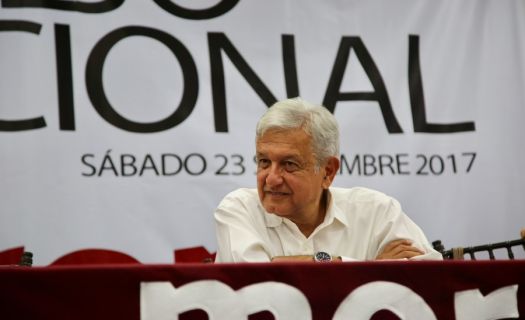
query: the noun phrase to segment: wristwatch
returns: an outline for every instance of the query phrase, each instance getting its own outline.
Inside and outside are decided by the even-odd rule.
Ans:
[[[331,262],[332,260],[332,256],[326,252],[322,251],[315,252],[313,257],[315,262]]]

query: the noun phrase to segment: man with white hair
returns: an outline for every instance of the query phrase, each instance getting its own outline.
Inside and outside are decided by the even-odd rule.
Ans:
[[[257,189],[239,189],[228,194],[221,202],[215,212],[218,247],[216,262],[316,261],[320,262],[385,259],[442,259],[442,255],[431,247],[422,231],[402,210],[398,201],[380,192],[365,188],[336,188],[331,186],[339,168],[339,129],[334,116],[325,107],[313,105],[299,98],[279,101],[269,108],[259,121],[256,128]]]

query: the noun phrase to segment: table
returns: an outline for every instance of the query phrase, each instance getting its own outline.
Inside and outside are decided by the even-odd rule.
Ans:
[[[396,319],[395,314],[401,319],[476,319],[525,318],[525,260],[503,261],[389,261],[336,263],[198,264],[150,265],[92,265],[41,267],[0,267],[0,319],[140,319],[144,320],[181,319],[207,319],[231,319],[283,319]]]

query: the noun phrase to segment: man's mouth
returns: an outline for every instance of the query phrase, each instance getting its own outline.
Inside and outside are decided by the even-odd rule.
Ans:
[[[266,190],[265,193],[270,195],[273,196],[286,196],[290,194],[290,193],[285,192],[281,192],[275,191]]]

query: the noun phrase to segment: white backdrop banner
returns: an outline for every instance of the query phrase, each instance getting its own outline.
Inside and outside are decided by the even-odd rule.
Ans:
[[[216,248],[212,212],[224,195],[237,187],[255,187],[254,130],[257,119],[274,101],[297,96],[326,106],[338,118],[342,136],[342,165],[335,186],[364,186],[378,189],[400,200],[406,213],[422,227],[430,241],[440,239],[447,246],[472,245],[518,238],[520,227],[525,227],[524,121],[525,117],[525,2],[518,0],[398,0],[351,1],[347,0],[257,0],[51,1],[1,0],[0,9],[0,251],[21,246],[35,253],[35,264],[45,265],[68,253],[85,248],[104,248],[129,254],[144,263],[173,262],[173,250],[201,245],[213,252]]]

